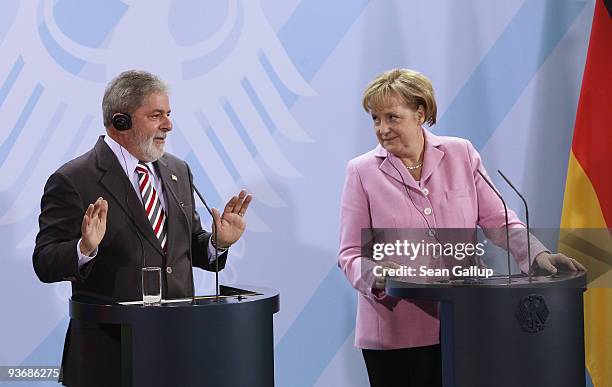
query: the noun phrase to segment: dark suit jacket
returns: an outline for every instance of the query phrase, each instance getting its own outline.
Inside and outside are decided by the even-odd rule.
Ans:
[[[192,176],[187,163],[167,153],[154,163],[158,175],[163,182],[168,235],[167,254],[164,254],[148,220],[142,203],[116,157],[101,136],[92,150],[64,165],[51,175],[46,184],[41,202],[40,227],[33,256],[34,269],[42,282],[71,281],[73,297],[84,293],[104,300],[121,301],[142,299],[141,286],[141,269],[144,265],[162,267],[162,298],[186,298],[193,294],[193,274],[190,265],[213,271],[215,266],[208,260],[208,245],[210,233],[203,231],[196,211],[192,188]],[[119,385],[120,365],[120,330],[118,326],[89,325],[72,319],[66,337],[62,362],[62,378],[66,385],[106,386]],[[98,247],[97,256],[78,270],[77,243],[81,236],[81,225],[87,206],[101,196],[108,201],[107,227],[105,235]],[[224,267],[227,254],[219,256],[219,269]]]

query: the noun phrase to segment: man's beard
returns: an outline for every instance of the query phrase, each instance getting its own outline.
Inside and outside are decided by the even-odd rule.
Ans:
[[[151,162],[158,160],[164,153],[164,147],[163,143],[159,148],[154,142],[155,135],[151,136],[147,136],[134,131],[134,136],[132,140],[135,146],[144,159],[140,161]]]

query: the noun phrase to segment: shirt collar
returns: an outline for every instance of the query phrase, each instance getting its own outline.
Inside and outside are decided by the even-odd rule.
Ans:
[[[105,142],[113,152],[117,158],[122,168],[128,177],[131,177],[135,172],[136,167],[140,161],[134,156],[128,152],[126,148],[122,146],[109,136],[105,134],[104,139]],[[154,169],[152,162],[146,162],[147,167],[151,173]]]

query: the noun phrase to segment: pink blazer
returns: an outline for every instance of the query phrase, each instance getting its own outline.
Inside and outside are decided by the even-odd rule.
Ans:
[[[339,264],[352,286],[358,291],[358,301],[355,344],[358,348],[373,349],[394,349],[433,345],[439,343],[438,305],[434,302],[398,300],[386,295],[380,291],[373,291],[374,277],[371,270],[364,269],[375,265],[370,259],[361,257],[361,228],[426,228],[427,224],[407,196],[395,166],[401,173],[416,207],[426,216],[431,227],[440,228],[473,228],[478,225],[484,228],[502,228],[505,224],[504,208],[499,199],[476,171],[478,169],[486,175],[480,156],[469,141],[459,138],[436,136],[424,129],[425,143],[421,180],[416,182],[400,160],[379,145],[373,150],[350,161],[347,166],[346,179],[341,201]],[[523,272],[528,270],[526,243],[512,243],[511,251]],[[509,211],[509,220],[511,227],[525,227],[513,211]],[[532,257],[547,249],[536,241],[532,248]]]

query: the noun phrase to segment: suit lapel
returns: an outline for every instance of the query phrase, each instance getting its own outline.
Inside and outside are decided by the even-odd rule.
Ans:
[[[178,193],[179,183],[176,172],[171,169],[163,157],[154,163],[164,187],[163,192],[166,205],[167,233],[167,264],[170,265],[178,258],[174,252],[176,244],[176,239],[180,232],[182,222],[188,223],[181,203],[177,197]]]
[[[430,132],[424,129],[425,145],[424,153],[423,158],[423,169],[421,172],[421,182],[424,184],[427,180],[438,167],[445,153],[438,148],[441,143],[438,137],[434,135]]]
[[[95,149],[98,167],[104,171],[100,182],[115,200],[125,213],[133,222],[148,242],[162,255],[164,254],[159,241],[153,232],[153,230],[144,210],[142,202],[133,188],[131,183],[113,152],[106,144],[101,136],[96,144]]]
[[[418,189],[418,185],[412,176],[408,171],[399,158],[387,151],[379,144],[375,150],[375,156],[384,158],[379,167],[379,169],[393,179],[400,183],[416,189]]]

